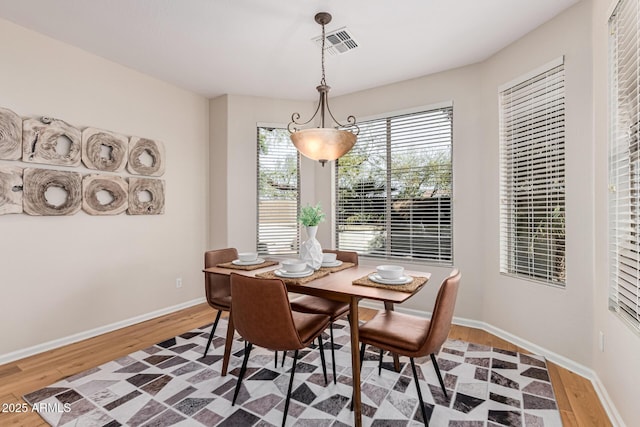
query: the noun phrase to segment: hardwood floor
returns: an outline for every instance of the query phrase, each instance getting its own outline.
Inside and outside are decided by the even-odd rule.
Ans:
[[[207,305],[203,304],[187,309],[40,354],[36,355],[0,366],[0,405],[23,404],[22,395],[44,387],[68,376],[147,347],[197,327],[213,322],[216,313]],[[564,426],[610,426],[611,424],[589,380],[548,361],[548,366]],[[515,351],[527,352],[513,344],[482,330],[454,325],[449,336],[454,339],[458,339]],[[38,427],[47,425],[37,414],[32,412],[20,413],[0,413],[0,426],[21,426]],[[376,311],[360,307],[360,319],[369,320]]]

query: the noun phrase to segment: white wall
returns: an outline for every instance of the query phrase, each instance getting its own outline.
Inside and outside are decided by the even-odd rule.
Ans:
[[[595,288],[593,310],[595,314],[593,335],[603,331],[605,338],[605,352],[599,352],[596,340],[592,341],[594,356],[594,367],[616,407],[628,426],[640,425],[640,411],[638,407],[637,393],[640,382],[640,336],[635,333],[607,308],[609,279],[608,256],[608,217],[607,213],[608,195],[608,131],[609,127],[608,92],[608,19],[613,7],[614,1],[606,0],[593,1],[593,78],[594,113],[593,128],[594,133],[595,215],[595,277],[594,284]]]
[[[486,248],[484,261],[487,267],[484,283],[485,304],[483,318],[491,324],[587,366],[591,366],[593,345],[593,219],[593,158],[591,72],[590,2],[583,1],[499,52],[483,64],[483,102],[481,106],[487,125],[484,129],[484,169],[482,177],[487,193],[482,207],[486,220],[482,239]],[[566,287],[561,289],[504,276],[499,273],[499,182],[498,87],[563,55],[565,56],[565,131],[566,263]]]
[[[164,142],[166,149],[166,214],[157,216],[90,216],[82,212],[67,217],[36,217],[20,214],[0,216],[0,356],[9,353],[202,297],[202,253],[206,246],[208,159],[208,101],[203,98],[0,19],[0,105],[24,116],[53,116],[80,127],[92,126],[124,134],[152,138]],[[183,277],[183,288],[175,289],[176,276]],[[1,161],[2,165],[31,166],[18,162]],[[72,168],[86,174],[89,170]]]

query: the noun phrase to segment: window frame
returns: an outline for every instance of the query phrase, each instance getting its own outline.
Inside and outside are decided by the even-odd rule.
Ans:
[[[455,254],[454,239],[455,232],[454,227],[454,193],[455,189],[454,166],[454,130],[455,112],[453,100],[441,102],[367,116],[363,117],[359,117],[359,124],[378,120],[382,120],[445,109],[450,109],[451,132],[449,150],[451,180],[450,181],[450,253],[450,260],[440,261],[434,259],[392,256],[375,256],[368,254],[359,253],[360,258],[375,261],[379,261],[386,260],[411,265],[416,264],[449,267],[454,265]],[[332,212],[331,227],[332,231],[331,238],[332,247],[338,249],[338,236],[339,232],[338,227],[338,178],[339,158],[337,162],[332,162],[331,167],[331,206]]]
[[[535,283],[565,289],[567,284],[566,253],[566,113],[565,103],[566,95],[564,55],[498,87],[499,143],[500,156],[499,161],[500,182],[499,187],[499,244],[500,248],[499,267],[499,274]],[[532,85],[522,93],[516,92],[516,96],[527,97],[530,88],[545,87],[556,80],[546,81],[548,75],[560,67],[562,87],[558,92],[560,98],[553,98],[544,109],[537,110],[530,106],[526,111],[532,111],[536,120],[543,116],[539,111],[551,112],[563,118],[561,120],[554,118],[544,125],[544,141],[558,139],[558,145],[551,145],[551,150],[557,150],[560,154],[548,156],[537,153],[516,169],[513,166],[516,156],[529,147],[540,149],[536,139],[519,136],[509,140],[505,139],[505,116],[517,109],[511,103],[507,106],[503,105],[505,95],[519,86],[527,83]],[[544,183],[533,186],[529,196],[518,197],[514,188],[528,180],[535,181],[535,177],[544,177]],[[524,210],[532,220],[525,230],[523,239],[522,228],[516,216],[517,203],[526,203]],[[547,265],[541,273],[536,274],[537,267],[518,265],[524,259],[546,258]],[[555,255],[560,246],[556,244],[556,239],[561,240],[562,256],[562,273],[558,280],[553,279],[556,264]],[[561,206],[560,217],[553,214],[554,210],[544,209],[542,200],[548,201],[554,198],[558,198],[556,207]],[[538,227],[545,231],[542,241],[546,243],[546,255],[540,244],[536,244]],[[543,96],[533,95],[529,99],[546,99],[551,92],[556,97],[556,89],[545,91]],[[551,190],[549,184],[549,177],[560,177],[555,191]],[[523,255],[516,250],[522,247],[524,240],[532,254]],[[562,239],[557,239],[555,226],[557,218],[561,226]],[[534,167],[545,166],[545,172],[533,172]],[[538,130],[535,125],[528,124],[524,128]],[[552,104],[561,98],[561,108]],[[549,145],[543,145],[541,152],[549,148]],[[558,122],[560,130],[553,130]],[[524,143],[521,147],[516,147],[519,141]],[[540,212],[546,222],[540,221]],[[548,157],[559,157],[548,161]],[[537,82],[538,77],[543,84]],[[527,115],[522,113],[519,118]]]
[[[296,155],[296,180],[297,184],[296,207],[295,227],[296,233],[294,247],[291,251],[279,251],[275,252],[267,251],[261,249],[261,243],[260,223],[260,203],[261,190],[260,181],[260,162],[261,158],[260,139],[260,135],[261,129],[276,129],[288,135],[288,131],[285,125],[280,124],[262,123],[257,123],[256,126],[256,215],[256,249],[260,255],[273,256],[293,256],[299,253],[301,242],[301,233],[298,220],[299,220],[301,204],[301,156],[287,137],[291,149]]]
[[[637,72],[637,64],[640,59],[637,47],[640,42],[640,26],[637,22],[637,16],[640,12],[640,6],[637,1],[630,3],[625,0],[621,0],[613,4],[608,20],[609,36],[608,68],[609,72],[609,82],[608,95],[609,100],[608,171],[609,197],[608,195],[609,285],[608,307],[619,319],[637,334],[640,334],[640,198],[640,147],[638,146],[640,137],[640,113],[638,103],[640,96],[640,77]],[[618,38],[625,19],[635,21],[629,33],[622,33],[622,42]],[[625,73],[625,66],[634,62],[636,72]],[[632,19],[625,16],[617,19],[622,12],[628,12]],[[619,44],[623,46],[635,46],[626,50],[621,50]],[[629,86],[620,85],[621,82],[630,81]],[[624,102],[627,98],[635,99],[635,102]]]

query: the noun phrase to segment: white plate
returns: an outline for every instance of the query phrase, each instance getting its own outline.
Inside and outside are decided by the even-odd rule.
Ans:
[[[339,260],[335,260],[337,261],[327,263],[323,263],[322,262],[321,267],[328,267],[326,268],[333,267],[337,267],[343,264],[343,262]]]
[[[289,278],[300,278],[309,276],[313,274],[314,270],[312,268],[308,268],[300,272],[287,272],[281,269],[276,269],[274,272],[275,275],[280,277]]]
[[[410,283],[413,281],[413,278],[408,276],[403,276],[397,279],[385,279],[381,277],[378,273],[374,273],[368,276],[371,281],[378,283],[389,285],[402,285]]]
[[[256,260],[252,261],[244,261],[236,260],[232,261],[232,264],[242,266],[247,266],[260,264],[265,262],[265,260],[261,258],[257,258]]]

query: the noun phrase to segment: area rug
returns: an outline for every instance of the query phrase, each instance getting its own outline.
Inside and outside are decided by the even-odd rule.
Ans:
[[[244,342],[236,334],[228,376],[220,377],[226,322],[221,319],[207,357],[202,357],[209,334],[210,324],[70,377],[25,396],[27,402],[36,406],[47,423],[54,426],[261,426],[281,426],[292,358],[287,358],[284,367],[274,365],[274,352],[254,347],[243,384],[235,407],[231,402],[244,351]],[[430,426],[481,427],[514,426],[533,427],[562,425],[544,358],[456,340],[448,340],[437,357],[449,395],[448,399],[444,396],[429,358],[415,359]],[[333,384],[331,376],[331,359],[328,339],[324,340],[329,384],[325,386],[317,347],[300,352],[286,426],[353,426],[353,414],[350,410],[351,384],[349,329],[346,322],[338,321],[335,326],[337,384]],[[382,374],[378,375],[378,350],[368,346],[362,371],[362,413],[364,426],[423,426],[409,360],[401,357],[401,370],[396,374],[390,354],[385,355]]]

